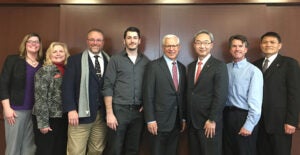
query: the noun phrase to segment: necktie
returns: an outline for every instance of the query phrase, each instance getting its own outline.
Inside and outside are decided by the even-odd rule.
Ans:
[[[202,69],[202,61],[199,61],[198,64],[198,66],[195,79],[194,83],[196,83],[198,79]]]
[[[265,72],[267,70],[268,66],[269,60],[266,58],[262,67],[262,71]]]
[[[100,64],[98,60],[99,56],[97,55],[93,56],[95,57],[95,67],[96,73],[100,80],[101,76],[101,69]]]
[[[172,61],[173,66],[172,67],[172,72],[173,78],[172,76],[173,80],[173,81],[176,91],[178,90],[178,82],[177,67],[175,60],[173,63]]]

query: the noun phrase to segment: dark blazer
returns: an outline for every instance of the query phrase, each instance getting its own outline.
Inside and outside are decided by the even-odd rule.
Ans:
[[[158,132],[167,132],[171,131],[174,127],[176,123],[181,123],[175,121],[177,116],[179,120],[186,119],[185,89],[186,87],[186,70],[183,64],[177,61],[178,70],[179,74],[179,82],[178,91],[175,89],[170,71],[164,58],[162,57],[149,63],[146,68],[144,76],[143,93],[143,102],[145,119],[146,123],[152,121],[156,121],[158,125]]]
[[[69,57],[68,60],[66,67],[62,85],[62,92],[63,110],[64,112],[68,112],[73,110],[77,110],[78,112],[78,107],[80,87],[81,75],[81,63],[82,53]],[[79,122],[84,124],[85,123],[90,123],[94,121],[96,117],[98,111],[101,106],[101,110],[105,110],[104,105],[103,97],[101,91],[101,90],[103,86],[103,78],[102,77],[100,81],[98,77],[97,78],[96,72],[91,59],[92,58],[88,57],[89,67],[89,97],[90,109],[91,117],[79,118]],[[104,70],[106,67],[108,62],[107,58],[103,55],[104,61]]]
[[[188,93],[187,97],[188,103],[188,123],[193,126],[197,129],[203,129],[205,123],[208,119],[217,123],[217,128],[221,126],[218,123],[221,123],[222,113],[227,98],[228,90],[228,74],[226,64],[218,60],[211,56],[204,65],[200,75],[197,82],[194,84],[195,71],[197,60],[188,65],[188,87],[187,89]]]
[[[24,104],[25,87],[26,73],[26,62],[24,58],[22,58],[18,55],[8,55],[4,63],[2,71],[0,77],[0,100],[9,99],[11,105],[20,106]]]
[[[267,133],[275,133],[280,134],[284,133],[284,124],[289,124],[293,126],[297,127],[298,121],[298,116],[300,100],[299,98],[300,94],[299,87],[300,73],[299,66],[296,60],[288,57],[282,56],[278,54],[278,55],[263,75],[264,77],[264,92],[262,108],[262,114],[261,121],[263,121]],[[264,58],[254,61],[254,65],[261,69],[263,64]]]

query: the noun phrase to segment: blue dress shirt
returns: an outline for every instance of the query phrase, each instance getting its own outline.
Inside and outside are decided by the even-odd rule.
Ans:
[[[263,93],[263,76],[261,71],[256,67],[250,63],[246,59],[242,59],[244,60],[234,63],[229,63],[227,64],[229,79],[229,92],[227,101],[225,106],[234,106],[238,108],[248,110],[247,118],[243,126],[245,129],[252,132],[253,129],[258,122],[260,118],[261,114],[262,101]]]

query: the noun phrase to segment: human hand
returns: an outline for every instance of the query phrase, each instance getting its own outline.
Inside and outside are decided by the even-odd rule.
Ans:
[[[71,110],[73,111],[69,111],[68,114],[68,118],[69,124],[73,126],[77,126],[79,123],[79,118],[78,114],[76,110]]]
[[[107,126],[113,130],[116,131],[117,130],[118,122],[114,114],[112,113],[107,113],[106,119],[107,121]]]
[[[53,130],[49,127],[45,127],[47,128],[41,128],[40,131],[41,133],[45,134],[49,132],[50,131],[51,131]]]
[[[153,122],[151,122],[147,124],[148,131],[153,135],[157,135],[158,125],[157,127],[157,122],[155,121]]]
[[[296,127],[293,126],[288,124],[284,124],[285,133],[288,134],[294,134],[296,130]]]
[[[238,134],[242,136],[250,136],[252,133],[243,127],[242,127],[239,132]]]
[[[215,135],[216,123],[213,121],[207,120],[205,123],[204,127],[205,131],[205,136],[208,138],[213,138]]]
[[[10,107],[7,107],[3,109],[4,116],[7,121],[9,125],[14,125],[16,121],[17,116],[18,117],[15,111]]]

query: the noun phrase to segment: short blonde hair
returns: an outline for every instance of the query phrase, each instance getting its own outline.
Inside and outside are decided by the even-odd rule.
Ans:
[[[55,46],[60,46],[62,47],[64,52],[66,56],[64,63],[65,64],[67,63],[67,59],[70,55],[68,51],[67,45],[65,43],[59,42],[52,42],[46,52],[46,57],[44,62],[44,66],[50,65],[54,65],[53,64],[50,58],[50,57],[53,51]]]

